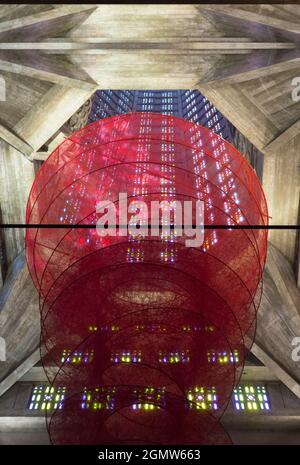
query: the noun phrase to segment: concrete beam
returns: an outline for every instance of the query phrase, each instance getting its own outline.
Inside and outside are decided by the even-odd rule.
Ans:
[[[79,37],[78,39],[66,38],[58,38],[35,42],[0,42],[0,50],[16,51],[19,50],[31,50],[52,51],[66,53],[73,50],[90,51],[95,52],[100,49],[107,50],[121,50],[147,49],[156,50],[156,49],[175,50],[182,49],[186,50],[188,45],[189,50],[208,51],[215,51],[219,52],[223,50],[228,54],[244,51],[261,50],[289,50],[295,48],[295,44],[291,42],[274,42],[252,41],[247,38],[225,38],[221,37],[213,38],[190,39],[188,43],[168,38],[158,38],[147,40],[131,39],[121,40],[98,37],[91,37],[83,38]]]
[[[0,383],[0,397],[17,382],[26,373],[40,360],[40,351],[41,350],[37,349],[23,362],[11,373],[2,381]]]
[[[17,58],[12,58],[11,61],[2,59],[0,58],[0,70],[44,81],[48,81],[54,83],[87,91],[89,90],[93,91],[96,84],[88,75],[70,62],[65,59],[64,61],[64,65],[60,64],[60,66],[56,63],[56,59],[52,57],[38,56],[36,54],[34,64],[29,58],[24,65],[17,61],[13,61]],[[23,56],[23,60],[27,57]],[[42,62],[44,66],[40,66]]]
[[[262,150],[265,154],[268,154],[276,152],[287,143],[292,139],[298,135],[300,131],[300,120],[298,120],[284,131],[281,133],[266,145]]]
[[[297,231],[297,236],[295,252],[296,252],[295,257],[295,272],[297,284],[297,285],[300,290],[300,231]],[[300,211],[299,214],[300,216]]]
[[[29,431],[36,430],[41,430],[41,429],[46,431],[46,425],[44,416],[37,416],[33,417],[25,416],[0,416],[0,432],[7,432],[19,430]]]
[[[40,12],[34,14],[13,19],[1,22],[0,25],[0,33],[2,33],[26,27],[40,24],[44,22],[47,22],[71,15],[78,14],[87,11],[96,9],[94,5],[62,5],[55,8],[52,8],[46,11]]]
[[[63,142],[66,138],[65,134],[63,132],[59,132],[57,136],[48,144],[47,145],[47,150],[43,151],[32,152],[30,158],[32,160],[34,160],[45,161],[57,147],[59,144]]]
[[[244,368],[241,379],[242,382],[256,382],[260,381],[261,382],[278,381],[278,378],[268,367],[264,366],[259,366],[245,365]]]
[[[3,337],[6,343],[6,360],[0,364],[0,393],[4,393],[8,389],[33,366],[38,362],[40,355],[38,348],[40,340],[40,319],[38,299],[38,294],[33,285],[23,254],[14,262],[14,266],[8,270],[8,275],[0,294],[0,336]]]
[[[10,130],[1,124],[0,125],[0,138],[7,142],[9,145],[13,147],[24,155],[28,158],[34,149],[28,144],[20,137]]]
[[[267,15],[260,12],[250,11],[247,9],[239,8],[238,6],[230,5],[200,5],[198,10],[205,10],[216,13],[229,16],[243,21],[249,21],[279,29],[290,32],[295,33],[300,33],[300,26],[299,22],[295,22],[276,17],[272,15]],[[258,9],[254,4],[252,9]]]
[[[293,378],[287,372],[281,368],[279,364],[268,355],[258,344],[254,343],[250,351],[267,367],[275,374],[280,381],[284,384],[300,399],[300,384]]]
[[[298,430],[300,426],[300,411],[288,410],[290,411],[280,411],[275,414],[271,413],[265,414],[249,413],[251,414],[237,414],[226,412],[225,413],[222,418],[222,424],[227,428],[233,429],[238,428],[244,430],[258,430],[258,433],[264,430],[273,431],[282,431],[287,430],[289,431]],[[17,416],[0,416],[0,432],[7,433],[11,433],[18,432],[23,433],[23,441],[25,432],[28,433],[32,432],[32,444],[36,444],[36,438],[34,433],[40,432],[38,433],[44,432],[45,434],[44,440],[47,441],[47,433],[45,420],[45,416]]]
[[[242,376],[242,381],[256,382],[257,381],[265,382],[270,381],[278,381],[278,379],[267,367],[261,366],[257,366],[245,365]],[[42,366],[35,366],[26,372],[19,380],[21,382],[38,382],[42,383],[44,382],[48,382],[45,372]]]
[[[277,57],[273,50],[254,50],[250,55],[246,55],[240,59],[238,64],[232,63],[229,67],[226,59],[218,66],[209,70],[210,71],[206,75],[202,77],[201,82],[218,85],[228,85],[240,83],[269,76],[276,73],[280,73],[289,70],[297,70],[300,66],[300,56],[290,56],[290,54],[281,54]],[[296,55],[299,55],[298,50]]]
[[[270,431],[287,430],[299,430],[300,426],[300,409],[291,409],[277,410],[274,412],[269,412],[265,414],[254,412],[248,414],[234,413],[228,409],[223,416],[221,421],[225,428],[244,430],[260,430],[258,431],[266,430]]]
[[[299,324],[300,318],[299,310],[300,308],[300,293],[295,284],[295,280],[293,275],[292,268],[290,265],[278,251],[275,247],[269,245],[266,267],[267,272],[271,275],[272,279],[281,298],[285,303],[285,308],[288,312],[294,327]]]
[[[29,192],[35,177],[34,165],[27,156],[23,156],[16,149],[0,138],[0,197],[1,219],[2,223],[20,223],[25,221],[25,210]],[[2,229],[3,242],[5,245],[5,252],[7,265],[9,266],[17,256],[24,248],[24,229]]]
[[[264,157],[262,184],[267,201],[270,218],[270,224],[284,225],[293,224],[297,224],[299,211],[299,197],[300,175],[299,169],[300,163],[300,150],[299,152],[300,136],[299,132],[295,137],[292,137],[296,128],[293,128],[276,141],[277,134],[268,142],[274,141],[273,150],[271,150],[271,143]],[[294,262],[296,250],[296,230],[287,229],[283,230],[269,230],[268,239],[288,259],[290,263]],[[284,139],[285,143],[281,144]]]
[[[14,129],[16,133],[30,144],[33,148],[35,152],[46,143],[65,123],[90,97],[95,92],[96,88],[88,90],[73,89],[55,84],[25,116],[22,120],[18,122]]]
[[[240,85],[230,86],[215,86],[199,83],[197,87],[218,109],[232,124],[260,150],[268,143],[275,138],[279,131],[269,118],[256,106],[255,102],[251,101],[243,92]]]
[[[297,287],[291,266],[285,258],[270,242],[268,245],[268,253],[263,285],[263,293],[259,310],[257,316],[257,328],[255,342],[252,347],[252,353],[284,384],[300,399],[300,364],[292,359],[292,341],[295,336],[299,336],[300,332],[300,316],[299,312],[300,304],[300,293]]]
[[[291,376],[272,358],[256,343],[254,343],[251,350],[254,355],[267,367],[268,367],[271,372],[275,374],[278,379],[284,384],[300,399],[300,384]]]

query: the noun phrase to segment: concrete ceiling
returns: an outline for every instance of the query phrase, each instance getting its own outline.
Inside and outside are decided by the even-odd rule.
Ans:
[[[300,104],[292,99],[292,80],[300,74],[300,5],[126,5],[9,5],[0,7],[0,74],[6,82],[6,102],[0,102],[0,210],[2,223],[23,223],[27,196],[35,174],[33,161],[41,148],[56,139],[65,123],[89,98],[97,88],[132,89],[178,89],[197,88],[264,154],[263,185],[268,200],[271,224],[296,224],[298,220],[300,184]],[[270,244],[265,288],[254,353],[300,398],[300,368],[291,359],[291,342],[294,336],[300,336],[300,296],[293,268],[297,253],[296,230],[274,230],[269,233]],[[15,374],[9,381],[10,385],[35,363],[39,327],[36,297],[24,269],[15,264],[6,278],[1,296],[0,317],[11,348],[11,358],[0,376],[2,388],[7,389],[6,377]],[[24,245],[22,231],[6,230],[2,238],[8,265],[21,253]],[[23,325],[26,320],[31,330]],[[19,298],[17,306],[13,295]],[[19,344],[13,349],[17,337]]]
[[[6,80],[7,100],[0,106],[0,136],[28,157],[47,141],[97,88],[152,88],[199,88],[238,129],[260,150],[268,154],[263,182],[270,208],[271,222],[293,224],[297,223],[299,198],[299,152],[295,147],[300,126],[300,104],[292,99],[292,80],[299,74],[300,58],[300,5],[169,5],[30,5],[25,9],[21,6],[8,6],[1,10],[0,25],[0,72]],[[296,231],[271,231],[270,238],[289,260],[295,260]],[[289,186],[276,175],[278,187],[272,175],[282,170],[282,179],[292,176]],[[289,152],[289,165],[284,162]],[[284,151],[283,156],[273,154]]]

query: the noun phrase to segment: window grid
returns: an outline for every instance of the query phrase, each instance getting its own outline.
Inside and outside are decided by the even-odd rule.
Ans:
[[[269,411],[271,407],[267,390],[266,386],[262,385],[239,385],[234,389],[233,398],[233,403],[236,411]]]
[[[218,352],[212,350],[207,353],[207,358],[209,363],[227,364],[228,363],[238,363],[239,361],[239,354],[238,350],[234,350],[231,352],[225,352],[227,351],[222,352],[218,351]]]
[[[146,90],[142,91],[118,90],[98,90],[93,97],[93,103],[88,122],[95,121],[107,117],[130,112],[155,112],[182,117],[186,119],[207,127],[226,139],[232,141],[230,125],[220,112],[198,91],[193,90],[181,91],[177,90],[167,91],[156,91]]]
[[[217,399],[217,395],[215,387],[210,388],[202,386],[196,386],[189,389],[186,394],[188,402],[188,406],[190,409],[201,410],[217,410],[218,408]]]
[[[259,385],[241,384],[235,388],[232,397],[233,408],[238,412],[267,412],[271,410],[271,405],[266,385]],[[32,390],[27,409],[33,411],[47,411],[63,408],[66,391],[66,387],[55,387],[44,384],[34,386]],[[117,388],[113,386],[107,387],[97,387],[93,389],[84,388],[79,408],[86,410],[114,410],[116,403],[116,393]],[[186,391],[187,408],[197,410],[218,410],[218,397],[215,387],[195,386]],[[134,392],[136,399],[132,404],[132,410],[152,410],[163,407],[165,404],[166,400],[164,387],[158,388],[148,386],[144,388],[136,388]]]
[[[124,351],[114,351],[111,355],[111,359],[110,357],[111,362],[116,363],[114,364],[125,363],[141,363],[142,359],[142,355],[141,351],[137,350],[130,351],[126,350],[122,350]]]
[[[169,352],[163,351],[159,351],[159,363],[168,364],[184,364],[189,362],[190,361],[189,350],[184,350],[182,351],[175,351]]]
[[[83,394],[82,393],[81,409],[88,410],[113,410],[115,406],[115,397],[116,387],[97,387],[93,389],[89,389],[85,388]]]
[[[68,349],[64,349],[62,353],[61,359],[61,363],[72,364],[83,364],[90,363],[93,361],[94,357],[94,350],[86,351],[76,351],[72,352],[72,351]]]
[[[157,388],[150,386],[143,388],[138,388],[133,391],[135,395],[137,400],[132,405],[132,410],[142,410],[151,411],[162,408],[165,404],[165,388]]]
[[[28,406],[28,410],[41,410],[43,411],[55,409],[63,409],[63,400],[64,402],[66,387],[55,387],[47,385],[34,386],[31,394],[30,399]]]

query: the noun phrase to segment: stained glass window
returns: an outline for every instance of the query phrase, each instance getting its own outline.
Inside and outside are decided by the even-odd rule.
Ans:
[[[260,385],[239,385],[234,389],[233,398],[233,403],[235,410],[242,411],[270,411],[270,403],[268,394],[266,386]]]
[[[233,406],[235,410],[240,412],[271,411],[271,406],[269,396],[266,386],[260,385],[241,384],[235,388],[232,398]],[[55,387],[47,385],[38,385],[33,387],[28,405],[28,409],[34,411],[43,411],[63,408],[66,391],[66,387]],[[83,409],[92,409],[94,410],[107,409],[113,410],[116,406],[116,387],[112,386],[106,386],[89,389],[84,389],[80,406]],[[165,391],[165,387],[157,388],[148,385],[147,387],[134,389],[134,394],[135,400],[132,405],[132,410],[153,410],[164,406],[166,401]],[[186,391],[187,407],[196,410],[203,410],[218,409],[218,397],[215,387],[195,386]]]
[[[234,350],[231,352],[225,352],[227,351],[222,352],[218,351],[218,352],[212,350],[207,353],[208,362],[211,363],[225,364],[230,363],[238,363],[239,361],[239,354],[238,350]]]
[[[165,403],[165,388],[157,388],[150,386],[147,387],[134,389],[134,393],[137,400],[132,404],[132,410],[145,410],[149,411],[157,409],[163,407]]]
[[[197,90],[172,90],[168,91],[164,90],[98,90],[94,95],[88,122],[91,122],[114,115],[132,112],[157,112],[170,115],[178,116],[211,129],[225,139],[232,141],[232,132],[230,124],[224,116]]]
[[[175,351],[169,352],[163,351],[159,351],[159,362],[165,364],[176,364],[183,363],[181,364],[188,363],[190,360],[189,352],[190,351],[187,350],[183,351]]]
[[[115,396],[116,388],[114,387],[97,387],[93,389],[89,389],[85,388],[82,397],[81,408],[86,410],[87,409],[98,410],[102,409],[106,409],[113,410],[115,406]]]
[[[141,351],[133,350],[134,351],[129,351],[123,350],[125,351],[116,351],[111,354],[111,362],[118,364],[119,363],[141,363],[142,359],[142,356]]]
[[[195,386],[187,391],[186,395],[188,402],[188,407],[191,409],[201,410],[205,410],[210,409],[217,410],[218,407],[217,402],[217,396],[216,389],[213,387]]]
[[[47,385],[41,385],[37,386],[34,386],[31,394],[30,399],[28,406],[28,410],[40,410],[44,411],[45,410],[60,409],[63,407],[63,403],[65,396],[65,387],[55,387]]]
[[[93,360],[94,356],[94,352],[93,350],[89,351],[76,351],[72,352],[71,350],[65,349],[62,351],[61,363],[72,364],[91,363]]]

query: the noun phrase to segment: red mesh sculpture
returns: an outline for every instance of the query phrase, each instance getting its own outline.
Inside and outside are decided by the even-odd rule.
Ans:
[[[217,444],[231,442],[219,421],[239,380],[246,355],[252,344],[261,292],[261,281],[266,255],[266,229],[252,229],[251,225],[266,226],[268,219],[266,201],[259,181],[253,169],[235,148],[210,130],[176,117],[149,113],[137,113],[104,119],[87,126],[64,141],[51,155],[38,172],[28,200],[26,222],[42,225],[56,224],[56,228],[28,229],[26,234],[27,260],[31,275],[40,295],[42,361],[51,385],[66,387],[66,397],[56,410],[47,416],[48,429],[53,444],[190,444]],[[118,208],[119,192],[127,193],[129,200],[143,200],[149,206],[153,200],[202,200],[204,204],[204,222],[211,229],[205,229],[204,242],[200,247],[186,247],[185,238],[172,229],[167,235],[162,228],[156,236],[144,236],[129,227],[128,234],[120,234],[120,224],[115,236],[100,236],[94,226],[99,218],[96,207],[98,200],[109,199]],[[224,225],[223,229],[214,229],[212,225]]]

